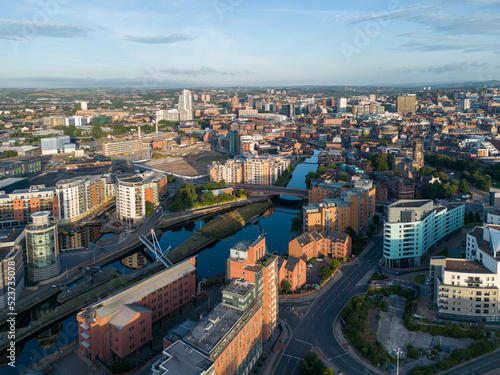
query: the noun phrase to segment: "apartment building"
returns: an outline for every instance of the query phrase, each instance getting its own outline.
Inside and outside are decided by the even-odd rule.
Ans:
[[[400,200],[387,207],[387,219],[384,226],[384,255],[386,267],[402,268],[418,266],[425,256],[428,250],[441,240],[460,231],[464,224],[465,205],[460,203],[450,204],[446,207],[434,205],[432,200]]]
[[[0,229],[0,309],[7,307],[8,298],[9,292],[12,292],[14,287],[16,300],[20,296],[25,284],[24,278],[25,274],[23,255],[24,239],[25,239],[23,227]]]
[[[60,204],[60,224],[65,224],[76,221],[81,219],[92,210],[98,209],[104,203],[107,196],[105,191],[106,177],[102,176],[84,176],[61,180],[56,183],[56,194],[58,195]]]
[[[230,255],[226,265],[226,279],[229,281],[237,279],[243,279],[255,285],[259,293],[258,295],[261,300],[263,308],[263,336],[264,340],[268,340],[277,325],[277,316],[278,306],[277,302],[278,284],[278,257],[267,252],[266,242],[264,236],[260,236],[256,241],[240,241],[230,249]]]
[[[92,361],[96,359],[107,361],[117,356],[123,358],[137,350],[142,346],[149,343],[152,337],[152,324],[165,317],[169,317],[191,303],[196,295],[196,258],[191,258],[135,284],[116,294],[87,307],[77,315],[78,329],[79,351],[82,356]]]
[[[500,323],[500,308],[498,304],[500,293],[499,254],[500,246],[500,226],[487,224],[483,227],[476,227],[467,234],[466,253],[466,259],[456,259],[440,257],[432,257],[430,261],[431,286],[429,307],[438,311],[438,316],[442,318],[463,321],[494,323]]]
[[[368,226],[368,222],[374,214],[375,210],[375,201],[376,189],[372,181],[368,180],[359,180],[350,185],[346,185],[328,182],[312,187],[309,193],[310,201],[320,203],[311,203],[303,207],[302,210],[304,219],[303,224],[303,231],[306,232],[332,230],[345,233],[348,227],[350,227],[357,232],[362,228]],[[328,196],[335,198],[324,198]]]
[[[208,168],[208,172],[211,181],[219,182],[222,178],[228,183],[239,183],[257,185],[273,185],[290,164],[290,159],[282,157],[268,156],[253,156],[246,159],[234,159],[228,160],[225,164],[221,164],[214,162]]]
[[[142,139],[132,139],[134,140],[116,141],[110,141],[112,142],[104,141],[103,144],[103,156],[113,156],[127,154],[133,154],[141,152],[147,149],[144,145]]]
[[[210,174],[210,181],[219,181],[224,180],[226,183],[233,184],[243,183],[243,161],[239,160],[231,159],[222,164],[218,163],[214,161],[208,168],[209,176]]]
[[[306,263],[303,259],[290,255],[286,259],[282,257],[279,257],[278,262],[278,271],[279,289],[283,289],[283,281],[289,282],[291,287],[290,290],[294,291],[300,288],[307,283],[306,267]]]
[[[328,255],[335,258],[342,258],[350,256],[352,252],[352,240],[350,236],[344,233],[328,230],[327,230],[320,233],[316,231],[305,233],[289,242],[288,251],[289,255],[302,259],[306,261],[316,257]]]
[[[156,206],[159,204],[161,196],[165,195],[167,190],[167,175],[162,173],[152,172],[146,172],[142,174],[122,176],[116,177],[116,214],[119,219],[129,223],[134,224],[141,222],[146,217],[146,203],[149,202]]]
[[[290,159],[282,157],[266,156],[253,156],[246,159],[245,158],[243,170],[243,184],[260,185],[274,185],[283,172],[290,166]]]
[[[21,160],[17,158],[13,160],[7,160],[0,162],[0,177],[12,178],[13,177],[24,177],[32,175],[41,172],[41,160],[37,158],[28,158]]]
[[[34,185],[27,189],[14,190],[11,194],[0,194],[0,227],[19,225],[27,225],[31,214],[41,211],[50,211],[53,219],[59,220],[59,199],[54,189],[45,187],[45,185]]]
[[[262,293],[258,286],[243,279],[235,279],[222,291],[222,302],[218,305],[180,341],[176,342],[163,351],[163,356],[152,365],[151,373],[161,375],[175,374],[196,375],[209,374],[248,375],[262,353],[263,342],[262,338],[263,334],[263,308],[262,301],[259,295]]]
[[[277,309],[278,257],[266,252],[265,237],[261,236],[255,241],[240,241],[230,249],[230,256],[226,264],[228,285],[222,292],[222,302],[211,311],[183,338],[164,350],[163,356],[152,365],[151,373],[161,375],[182,373],[188,375],[216,374],[225,375],[248,375],[261,355],[264,340],[268,340],[276,327]]]
[[[350,200],[361,206],[360,207],[360,219],[361,225],[366,226],[368,221],[375,214],[376,190],[376,186],[372,180],[366,180],[353,177],[352,183],[339,183],[328,180],[313,186],[309,190],[309,203],[322,203],[325,199],[340,198],[342,192],[349,192]]]

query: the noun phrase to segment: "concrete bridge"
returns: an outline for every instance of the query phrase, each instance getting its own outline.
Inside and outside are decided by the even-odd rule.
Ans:
[[[249,185],[251,184],[232,184],[227,186],[237,189],[241,189],[247,191],[260,191],[264,193],[262,194],[269,195],[286,195],[295,197],[300,198],[308,198],[308,189],[292,188],[277,186]]]

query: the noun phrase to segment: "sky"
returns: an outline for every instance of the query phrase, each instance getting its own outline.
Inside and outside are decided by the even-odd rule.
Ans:
[[[3,3],[0,19],[0,87],[73,87],[108,86],[157,88],[164,87],[336,85],[367,85],[499,80],[500,76],[500,0],[440,0],[432,1],[392,0],[310,1],[290,0],[167,0],[161,1],[109,0],[17,0]]]

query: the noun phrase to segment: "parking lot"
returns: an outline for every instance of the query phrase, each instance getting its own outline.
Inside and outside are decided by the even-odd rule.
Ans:
[[[315,284],[319,285],[322,278],[319,276],[320,270],[323,266],[330,266],[331,262],[333,258],[329,257],[326,257],[322,259],[318,258],[307,265],[306,271],[307,279],[307,283],[304,288],[305,289],[309,290],[313,289]]]

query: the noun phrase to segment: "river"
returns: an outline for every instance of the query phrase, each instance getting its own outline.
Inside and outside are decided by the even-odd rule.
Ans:
[[[277,208],[277,210],[268,217],[263,217],[255,224],[248,224],[235,234],[215,243],[197,254],[198,273],[202,278],[206,278],[224,273],[226,261],[231,247],[241,240],[254,240],[262,233],[267,234],[266,239],[267,251],[281,255],[287,251],[291,235],[291,220],[300,211],[296,209],[284,208]],[[76,314],[55,325],[37,337],[44,335],[51,337],[42,341],[38,339],[31,339],[25,343],[21,353],[16,360],[17,370],[7,366],[1,367],[0,372],[3,375],[19,374],[20,370],[38,362],[43,358],[57,351],[77,338],[78,334]],[[175,227],[163,232],[159,240],[162,250],[170,246],[174,248],[191,236],[194,230],[199,228],[215,216]],[[297,188],[305,188],[305,177],[308,172],[317,169],[317,165],[319,151],[315,151],[313,156],[297,166],[293,172],[291,180],[287,186]],[[111,264],[124,273],[132,272],[130,265],[141,261],[142,255],[140,250],[128,261],[117,261]],[[149,254],[146,254],[144,264],[149,263]]]

